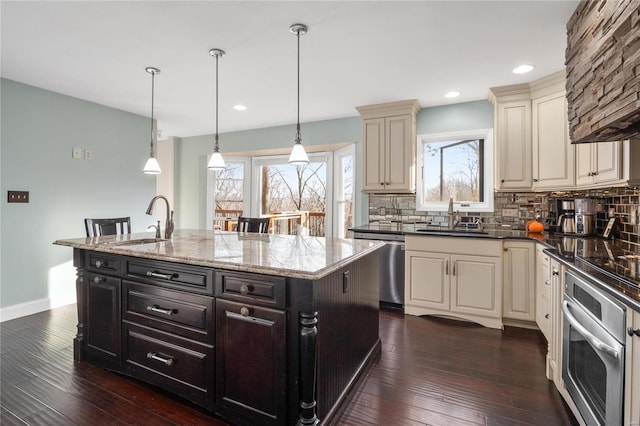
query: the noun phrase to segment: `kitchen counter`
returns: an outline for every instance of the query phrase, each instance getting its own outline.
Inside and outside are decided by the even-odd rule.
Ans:
[[[307,279],[319,279],[347,264],[383,246],[381,242],[361,240],[264,234],[240,234],[236,232],[179,229],[175,231],[170,240],[154,241],[154,233],[139,233],[119,235],[108,235],[99,237],[56,240],[54,244],[95,251],[176,262],[210,267]]]
[[[588,277],[595,279],[600,288],[636,310],[640,311],[640,247],[617,240],[606,240],[597,236],[580,237],[547,232],[535,233],[508,228],[494,229],[484,229],[485,233],[457,231],[452,233],[447,229],[430,226],[426,223],[407,223],[393,222],[391,223],[374,223],[350,228],[353,232],[401,235],[421,235],[431,237],[447,237],[533,240],[547,247],[548,253],[571,269]],[[417,231],[417,229],[431,229],[426,233]],[[602,266],[610,269],[604,271]]]

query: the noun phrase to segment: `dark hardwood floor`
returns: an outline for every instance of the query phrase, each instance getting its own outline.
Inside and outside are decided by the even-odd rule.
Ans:
[[[380,311],[380,330],[383,346],[381,358],[369,373],[356,387],[334,424],[343,425],[556,425],[577,424],[552,383],[546,380],[544,372],[545,344],[537,332],[512,328],[502,331],[450,320],[406,316],[393,311]],[[75,305],[65,307],[2,323],[0,341],[0,424],[5,425],[206,425],[223,425],[227,423],[188,403],[144,384],[97,368],[85,363],[74,363],[72,355],[72,339],[75,334],[76,316]]]

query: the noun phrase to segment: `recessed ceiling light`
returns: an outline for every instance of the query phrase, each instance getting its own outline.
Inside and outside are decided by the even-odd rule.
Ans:
[[[233,108],[238,111],[244,111],[248,108],[246,106],[238,104],[239,105],[234,105]]]
[[[461,93],[458,91],[450,91],[443,95],[447,98],[454,98],[460,96]]]
[[[526,64],[523,64],[513,69],[512,72],[515,74],[523,74],[532,71],[534,68],[534,66]]]

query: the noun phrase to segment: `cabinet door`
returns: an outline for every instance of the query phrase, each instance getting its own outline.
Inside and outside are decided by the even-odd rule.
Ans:
[[[626,346],[625,385],[625,402],[624,425],[636,425],[640,424],[640,335],[627,335]],[[627,307],[627,326],[633,330],[640,330],[640,313]]]
[[[535,243],[527,242],[508,241],[504,243],[503,266],[503,317],[517,320],[528,321],[535,321]]]
[[[531,144],[531,102],[527,101],[511,102],[498,105],[496,122],[497,130],[497,148],[496,153],[498,161],[496,185],[498,189],[530,189],[532,181]]]
[[[607,142],[603,143],[590,144],[593,146],[592,163],[594,164],[593,168],[594,174],[594,183],[600,183],[616,181],[621,178],[620,156],[621,150],[620,142]]]
[[[589,185],[593,182],[593,171],[591,155],[592,157],[592,148],[591,144],[578,144],[576,147],[576,186]]]
[[[412,118],[410,114],[398,116],[390,117],[385,118],[386,139],[385,184],[386,191],[404,191],[413,190],[411,182],[411,175],[415,169],[412,160],[415,151],[415,147],[412,135]]]
[[[451,265],[450,256],[446,254],[417,251],[407,251],[405,256],[406,268],[405,279],[409,286],[405,290],[406,305],[440,309],[449,311],[450,306],[450,282],[449,277]]]
[[[451,284],[451,311],[501,319],[502,307],[501,301],[502,275],[502,260],[498,258],[479,256],[452,255]]]
[[[364,175],[363,190],[374,191],[379,191],[384,189],[385,178],[384,174],[385,168],[385,118],[363,119],[363,159]]]
[[[120,364],[122,355],[120,297],[121,293],[121,279],[92,273],[87,273],[85,278],[86,290],[85,346],[86,355],[93,355],[113,363]]]
[[[562,357],[562,315],[561,308],[563,295],[564,279],[563,275],[564,271],[562,265],[557,261],[552,258],[550,261],[551,275],[551,339],[549,343],[548,365],[547,378],[552,379],[558,388],[564,386],[563,382],[561,369]]]
[[[286,416],[286,313],[282,311],[216,299],[216,403],[227,417],[240,423],[250,423],[267,425],[284,424]]]
[[[548,254],[544,253],[544,247],[540,245],[536,247],[536,303],[535,307],[536,315],[536,322],[548,342],[551,340],[551,290],[550,259]]]
[[[564,91],[532,100],[533,174],[533,189],[552,188],[565,188],[573,186],[575,177],[574,162],[574,146],[570,144],[568,133],[567,110],[567,105]]]

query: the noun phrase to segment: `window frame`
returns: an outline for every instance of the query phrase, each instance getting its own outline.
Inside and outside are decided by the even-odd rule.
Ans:
[[[480,155],[482,162],[483,176],[480,177],[483,181],[483,202],[462,202],[458,200],[454,200],[454,209],[461,212],[493,212],[494,208],[494,199],[493,195],[494,181],[494,147],[493,128],[486,129],[475,129],[469,130],[418,135],[416,147],[417,151],[416,159],[417,163],[416,196],[416,211],[430,211],[439,212],[448,210],[449,199],[441,202],[424,202],[424,143],[445,141],[450,140],[472,140],[483,139],[484,147],[483,151]]]

